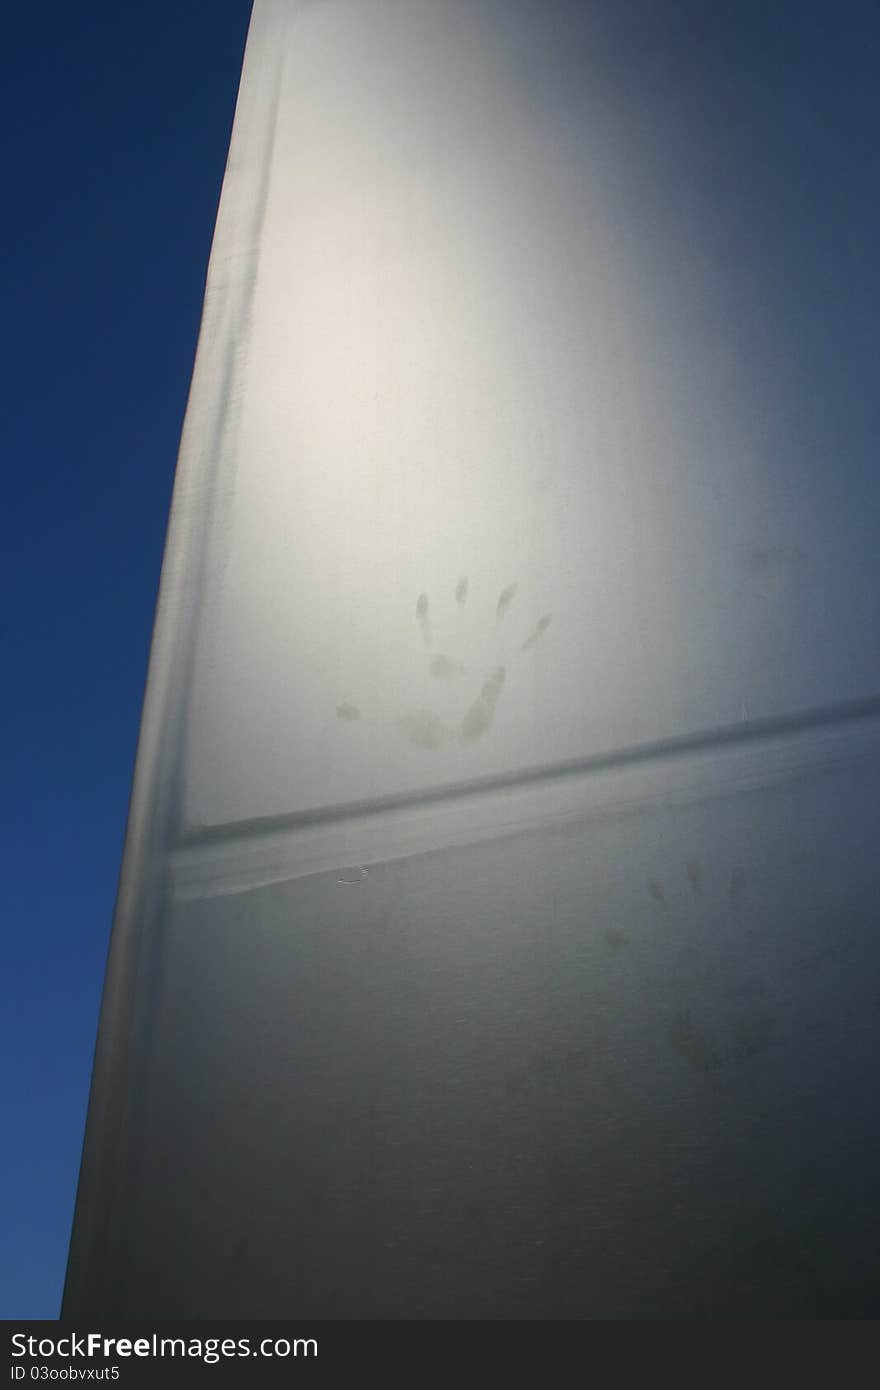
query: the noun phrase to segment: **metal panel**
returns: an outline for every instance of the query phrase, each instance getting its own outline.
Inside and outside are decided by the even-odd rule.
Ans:
[[[745,120],[749,93],[708,97],[718,57],[705,7],[436,0],[257,0],[250,31],[175,488],[99,1042],[65,1303],[65,1316],[437,1318],[764,1316],[876,1311],[878,941],[876,931],[880,652],[868,421],[864,393],[852,382],[847,450],[827,455],[828,405],[846,391],[801,354],[783,293],[770,287],[761,195],[734,197],[736,162],[771,138],[773,64],[747,66],[764,20],[744,10],[737,61],[768,102]],[[718,131],[726,113],[741,121],[728,147]]]

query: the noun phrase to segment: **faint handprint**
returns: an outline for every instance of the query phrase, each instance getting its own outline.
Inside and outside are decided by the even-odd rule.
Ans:
[[[395,720],[395,726],[411,745],[427,750],[436,750],[453,743],[467,745],[483,737],[490,730],[509,674],[518,657],[533,650],[550,626],[552,614],[541,615],[519,643],[513,636],[509,616],[517,595],[517,584],[511,584],[501,590],[495,606],[494,623],[490,620],[478,637],[478,658],[469,664],[464,658],[462,632],[469,595],[469,580],[463,576],[455,586],[453,614],[435,614],[427,593],[419,594],[414,607],[415,622],[430,680],[444,687],[443,712],[430,705],[414,709]],[[336,706],[337,717],[343,721],[357,721],[362,717],[359,707],[346,700]],[[448,690],[452,686],[461,687],[462,701],[450,700]],[[437,641],[445,635],[444,650],[437,650]],[[459,711],[449,712],[457,705]]]

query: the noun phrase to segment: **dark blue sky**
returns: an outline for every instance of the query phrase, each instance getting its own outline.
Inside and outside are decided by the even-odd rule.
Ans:
[[[7,196],[3,221],[4,369],[2,607],[3,672],[0,713],[4,734],[3,859],[0,900],[3,929],[2,1091],[6,1124],[0,1155],[0,1317],[57,1317],[65,1268],[104,963],[114,902],[169,498],[198,329],[204,281],[250,9],[249,0],[217,0],[198,4],[51,0],[13,8],[4,19],[3,178]]]
[[[57,1317],[67,1254],[100,993],[117,880],[170,492],[196,341],[204,282],[250,8],[249,0],[45,2],[13,9],[4,24],[7,69],[2,86],[5,386],[0,711],[4,736],[2,1090],[7,1127],[0,1153],[0,1317]],[[671,37],[681,63],[657,67],[657,81],[672,83],[684,127],[701,126],[692,197],[707,197],[706,222],[734,226],[739,203],[752,248],[749,283],[765,285],[768,313],[785,326],[793,396],[804,403],[789,469],[794,486],[824,487],[841,540],[840,567],[877,532],[878,320],[880,9],[870,4],[681,2]],[[858,642],[876,646],[877,573],[850,616]],[[759,372],[764,343],[743,342],[743,359]]]

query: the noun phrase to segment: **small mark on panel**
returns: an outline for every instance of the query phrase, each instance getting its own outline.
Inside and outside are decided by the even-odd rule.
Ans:
[[[430,666],[431,675],[436,679],[447,679],[465,674],[465,668],[462,663],[454,660],[443,654],[439,654],[431,659]]]
[[[427,594],[423,593],[418,596],[416,607],[416,615],[423,641],[426,646],[430,646],[432,642],[432,634],[429,616],[429,603]]]
[[[498,700],[505,681],[505,667],[498,667],[484,683],[480,695],[463,717],[459,733],[464,741],[470,741],[485,734],[490,727]]]
[[[665,910],[668,906],[666,895],[659,881],[655,877],[648,880],[647,888],[652,900]]]
[[[552,615],[546,614],[539,619],[535,627],[523,643],[520,649],[523,652],[531,650],[538,642],[546,631],[550,624]]]
[[[347,701],[344,701],[336,706],[336,714],[339,719],[349,721],[355,721],[361,719],[361,713],[358,707]]]
[[[614,927],[610,927],[602,930],[601,937],[605,944],[612,953],[617,954],[629,944],[626,934],[618,928]]]
[[[399,726],[412,745],[428,750],[438,750],[453,737],[453,731],[433,711],[414,711],[399,721]]]
[[[500,622],[506,615],[516,595],[518,586],[514,583],[504,588],[499,597],[496,608],[496,620]]]
[[[338,875],[337,882],[344,884],[356,884],[364,881],[368,876],[368,871],[366,867],[362,866],[350,866],[340,870]]]

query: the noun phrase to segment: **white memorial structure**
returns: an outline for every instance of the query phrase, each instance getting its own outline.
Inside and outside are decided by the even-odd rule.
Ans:
[[[64,1308],[64,1317],[427,1319],[809,1317],[877,1311],[880,730],[876,486],[840,452],[822,452],[822,391],[765,267],[746,188],[727,181],[717,125],[693,120],[692,35],[673,20],[710,7],[510,0],[256,0],[208,274],[204,314],[177,471],[101,1022]]]

